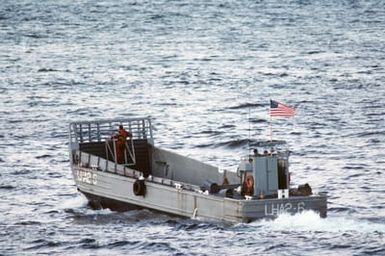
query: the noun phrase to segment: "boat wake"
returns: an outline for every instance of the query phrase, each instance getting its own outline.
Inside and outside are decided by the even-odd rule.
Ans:
[[[84,208],[88,203],[87,199],[82,195],[81,196],[77,196],[73,198],[64,201],[57,207],[61,210],[71,209],[76,208]]]
[[[250,225],[255,227],[262,228],[274,231],[303,232],[319,232],[342,233],[358,233],[365,234],[372,233],[385,234],[385,223],[378,223],[366,220],[355,219],[348,217],[334,216],[330,216],[326,218],[320,218],[318,214],[312,211],[305,211],[301,213],[293,215],[285,214],[280,215],[274,220],[263,220],[251,223]]]

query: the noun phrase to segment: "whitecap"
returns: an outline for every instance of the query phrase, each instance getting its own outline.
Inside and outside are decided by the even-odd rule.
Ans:
[[[316,213],[312,211],[305,211],[297,215],[283,214],[272,220],[263,220],[252,223],[251,225],[257,227],[275,231],[302,232],[333,232],[339,233],[344,232],[367,233],[375,233],[373,232],[385,233],[385,224],[372,222],[366,220],[362,220],[347,216],[343,217],[339,216],[331,216],[326,218],[322,218]]]

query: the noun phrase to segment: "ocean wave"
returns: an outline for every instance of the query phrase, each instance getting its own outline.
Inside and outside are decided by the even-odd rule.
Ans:
[[[0,185],[0,191],[1,189],[8,190],[12,190],[16,188],[15,186],[9,185]]]
[[[0,207],[1,225],[0,254],[11,255],[33,254],[88,255],[156,254],[161,255],[270,255],[335,254],[344,255],[363,254],[382,255],[384,231],[384,158],[384,115],[385,89],[383,30],[385,26],[384,3],[380,1],[228,1],[125,1],[119,0],[99,2],[79,1],[74,5],[67,1],[3,1],[0,13],[2,39],[0,43],[0,138],[1,194]],[[215,166],[225,167],[238,165],[239,159],[251,147],[262,146],[258,141],[269,137],[269,99],[300,104],[294,118],[273,117],[273,137],[288,141],[288,148],[293,150],[290,163],[293,183],[308,181],[315,190],[328,191],[328,218],[320,219],[316,214],[308,213],[234,225],[214,224],[203,218],[191,220],[144,210],[116,212],[107,209],[93,210],[77,190],[69,165],[68,125],[70,121],[151,115],[155,120],[154,145],[177,149]]]
[[[53,241],[43,239],[37,240],[39,242],[35,242],[39,244],[31,246],[25,248],[24,251],[35,251],[41,249],[51,249],[53,248],[62,246],[67,244],[67,242],[59,241]]]
[[[334,233],[349,232],[368,234],[375,232],[385,234],[385,223],[378,223],[345,217],[329,216],[324,219],[320,218],[318,214],[311,211],[305,211],[302,213],[294,215],[282,214],[276,219],[271,221],[267,220],[262,220],[255,225],[259,225],[268,230],[294,232],[301,232],[305,231],[310,232],[329,232]]]
[[[237,105],[228,107],[228,109],[244,109],[253,108],[262,107],[266,107],[266,104],[258,103],[244,103]]]

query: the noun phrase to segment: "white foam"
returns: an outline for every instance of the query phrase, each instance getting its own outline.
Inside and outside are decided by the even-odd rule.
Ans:
[[[88,202],[86,198],[84,196],[80,195],[80,196],[66,200],[61,203],[58,208],[61,209],[68,209],[77,208],[81,208],[86,206]]]
[[[322,232],[346,232],[371,233],[376,232],[385,233],[385,223],[376,223],[364,220],[355,219],[350,217],[334,217],[320,218],[318,214],[314,212],[310,211],[306,211],[295,215],[283,214],[279,216],[274,220],[263,220],[251,225],[253,225],[276,231],[281,231],[304,232],[302,231],[315,232],[319,231]]]

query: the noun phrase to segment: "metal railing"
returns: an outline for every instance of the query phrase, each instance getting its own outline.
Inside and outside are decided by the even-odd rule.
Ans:
[[[151,143],[153,138],[151,120],[149,116],[144,118],[115,119],[100,120],[92,121],[84,121],[74,122],[70,123],[69,128],[69,137],[71,145],[75,145],[80,143],[95,142],[100,142],[105,141],[111,139],[111,137],[118,129],[119,125],[123,125],[126,130],[132,133],[132,139],[149,139]]]
[[[136,159],[134,145],[132,138],[127,141],[125,141],[125,146],[123,154],[124,154],[124,163],[119,163],[120,164],[123,164],[127,166],[132,166],[136,164]],[[110,140],[106,140],[105,142],[106,158],[108,162],[109,160],[109,155],[111,155],[115,164],[118,164],[117,153],[116,150],[116,145],[117,139],[114,139]],[[113,149],[111,149],[109,141],[113,141],[112,142]],[[127,143],[130,142],[130,145]]]

